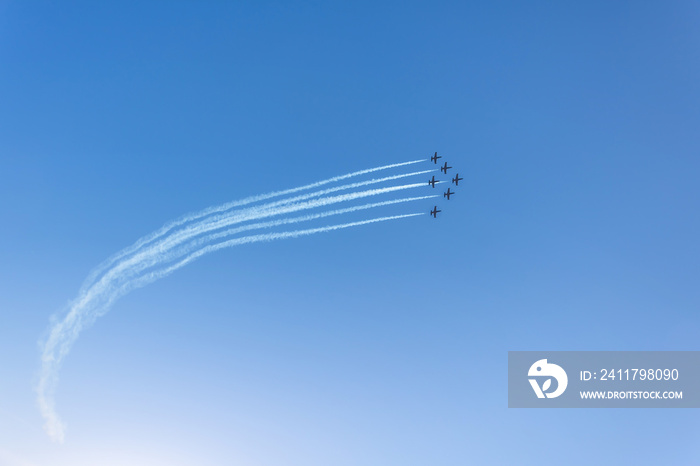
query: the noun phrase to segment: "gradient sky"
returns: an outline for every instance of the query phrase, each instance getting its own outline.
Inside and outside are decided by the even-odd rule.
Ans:
[[[700,463],[700,418],[697,410],[516,410],[507,408],[507,351],[512,350],[697,350],[700,331],[700,183],[700,8],[696,2],[465,3],[407,2],[1,2],[0,7],[0,434],[0,464],[55,466],[251,465],[688,464]],[[54,445],[44,433],[33,390],[39,367],[38,342],[95,265],[179,215],[242,197],[295,186],[360,169],[430,156],[437,149],[466,179],[437,222],[425,216],[302,238],[222,250],[118,301],[111,312],[81,336],[63,367],[56,402],[68,429],[65,445]]]

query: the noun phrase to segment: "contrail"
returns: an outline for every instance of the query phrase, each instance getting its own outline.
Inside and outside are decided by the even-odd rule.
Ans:
[[[80,293],[71,308],[80,309],[97,295],[98,296],[118,282],[131,279],[130,277],[165,261],[172,260],[172,253],[168,252],[180,244],[204,233],[246,221],[260,219],[319,207],[323,207],[337,203],[415,187],[424,186],[423,182],[407,185],[369,190],[320,199],[297,204],[259,211],[254,210],[236,217],[230,216],[220,219],[214,224],[194,224],[181,231],[175,232],[160,242],[118,264],[110,270],[98,281]],[[363,206],[347,209],[347,212],[362,210]],[[422,199],[436,196],[425,196],[411,199]],[[393,201],[388,201],[385,205],[389,205]],[[376,205],[384,205],[382,202]]]
[[[78,303],[89,300],[94,293],[95,287],[106,286],[114,279],[126,270],[137,272],[154,265],[160,261],[159,256],[181,243],[201,234],[237,223],[290,213],[296,211],[322,207],[340,202],[344,202],[401,190],[425,186],[424,182],[405,185],[374,189],[340,195],[269,209],[250,208],[232,212],[236,214],[219,215],[191,225],[173,233],[146,249],[137,253],[128,259],[116,265],[85,291]]]
[[[259,242],[267,242],[279,239],[293,238],[352,227],[391,220],[413,217],[423,215],[423,213],[413,213],[410,214],[382,217],[372,219],[322,227],[278,233],[272,233],[255,235],[232,239],[217,244],[206,246],[197,251],[192,253],[184,259],[168,268],[153,272],[144,276],[139,279],[147,279],[146,284],[156,279],[161,278],[169,274],[200,257],[208,253],[221,249],[238,245]]]
[[[247,231],[253,230],[270,228],[283,225],[305,222],[327,217],[360,211],[378,207],[439,197],[435,195],[412,197],[392,200],[339,209],[313,214],[290,218],[284,218],[279,220],[249,224],[200,237],[169,253],[159,256],[157,263],[150,265],[155,265],[169,262],[185,255],[194,249],[210,243],[215,240],[223,238]],[[150,267],[144,267],[140,270],[144,270]]]
[[[61,363],[82,330],[98,317],[108,311],[110,306],[120,297],[132,290],[146,285],[171,273],[205,254],[224,248],[251,243],[299,237],[373,223],[417,216],[422,213],[391,216],[309,229],[274,233],[261,234],[232,239],[217,244],[205,246],[189,254],[183,259],[167,268],[154,271],[124,283],[118,287],[107,288],[103,295],[89,301],[83,301],[79,310],[73,305],[71,310],[65,318],[54,325],[43,349],[40,377],[37,385],[38,405],[45,422],[45,429],[53,440],[63,443],[65,428],[55,410],[53,396]],[[386,201],[385,205],[393,201]]]
[[[136,251],[145,245],[164,235],[174,228],[194,220],[216,213],[225,211],[237,207],[265,200],[296,193],[302,191],[317,188],[329,184],[366,174],[405,166],[427,161],[427,159],[422,159],[371,168],[333,177],[317,182],[294,188],[248,197],[241,200],[233,201],[196,212],[188,214],[166,224],[156,231],[142,238],[132,245],[124,249],[99,265],[88,277],[85,282],[88,283],[94,281],[99,274],[118,260]]]
[[[373,184],[377,184],[398,179],[432,172],[437,170],[432,169],[387,177],[349,184],[314,192],[274,202],[248,208],[241,211],[233,211],[243,213],[263,210],[295,203],[296,202],[321,196],[335,192],[352,189]],[[84,281],[79,294],[86,291],[97,279],[100,275],[106,271],[109,267],[120,259],[136,253],[148,243],[140,240],[132,246],[128,248],[129,252],[121,252],[102,264],[94,271],[89,274],[88,278]],[[206,220],[210,224],[215,221],[227,218],[231,218],[231,213],[217,215]],[[181,230],[181,235],[191,231],[191,228],[199,228],[203,225],[205,221],[201,221]],[[411,186],[412,187],[422,186],[421,182]],[[148,242],[156,241],[155,238]],[[138,243],[142,245],[137,248]],[[166,240],[172,237],[168,236]]]
[[[358,199],[364,197],[417,187],[424,186],[424,182],[407,185],[375,189],[320,199],[299,204],[295,204],[284,207],[259,211],[252,209],[244,209],[244,213],[237,216],[229,215],[223,218],[213,217],[219,221],[213,223],[209,221],[203,226],[196,224],[174,233],[145,250],[118,264],[110,270],[95,283],[89,286],[83,286],[75,302],[71,305],[71,309],[80,309],[83,305],[91,300],[95,294],[99,294],[103,287],[110,287],[113,280],[119,280],[119,276],[127,270],[132,273],[139,271],[154,265],[158,262],[158,255],[163,253],[180,243],[200,234],[239,222],[273,216],[296,211],[329,205],[334,203]],[[150,262],[145,260],[150,257]]]
[[[194,229],[199,230],[204,226],[208,226],[207,230],[220,228],[231,223],[236,223],[256,218],[263,212],[270,212],[272,216],[300,209],[288,210],[277,208],[281,206],[288,206],[305,200],[319,197],[336,192],[384,182],[428,172],[432,170],[418,172],[393,176],[345,185],[294,197],[225,214],[214,216],[181,230],[182,234],[189,233]],[[383,188],[329,198],[304,204],[295,204],[299,206],[310,206],[304,208],[313,208],[319,206],[323,206],[333,203],[356,199],[360,197],[370,196],[387,193],[392,191],[424,186],[424,183],[414,183],[406,185]],[[239,213],[239,217],[234,219],[233,214]],[[169,235],[168,239],[173,238]]]
[[[106,273],[101,279],[88,288],[83,287],[76,300],[69,305],[69,311],[61,324],[57,324],[53,327],[45,344],[45,349],[42,358],[55,359],[54,350],[46,351],[46,349],[55,347],[61,341],[65,339],[67,335],[63,328],[63,324],[68,324],[68,328],[82,328],[86,319],[90,323],[102,314],[100,310],[109,308],[103,301],[111,289],[142,271],[157,264],[169,249],[184,241],[204,232],[224,227],[234,223],[231,219],[223,219],[214,228],[210,226],[183,236],[181,232],[174,233],[162,240],[170,244],[153,245],[146,250],[117,265]],[[262,212],[252,212],[246,217],[239,218],[239,220],[248,220],[267,217],[311,208],[324,206],[339,202],[420,186],[424,186],[424,182],[401,186],[381,188],[320,199],[302,204],[292,205]],[[70,345],[60,344],[59,360],[70,350]],[[94,315],[84,310],[92,307],[96,309]],[[172,237],[179,237],[175,240],[168,241]],[[71,337],[70,343],[76,339]]]
[[[348,190],[366,186],[418,175],[438,171],[434,169],[396,175],[343,185],[294,197],[285,199],[271,203],[256,206],[253,208],[272,207],[280,205],[284,205],[298,201],[313,198],[340,191]]]
[[[180,242],[183,236],[187,237],[201,234],[205,232],[225,227],[232,224],[272,216],[276,216],[292,212],[326,206],[337,203],[350,201],[366,197],[379,195],[397,191],[425,186],[425,183],[414,183],[404,185],[373,189],[318,199],[301,203],[293,203],[309,198],[305,196],[298,196],[289,202],[278,202],[232,212],[234,213],[241,212],[237,215],[218,215],[194,225],[190,228],[186,228],[166,238],[163,242],[159,243],[159,249],[165,249],[173,243]],[[354,184],[353,187],[365,186],[367,182]],[[335,191],[325,190],[324,195]]]

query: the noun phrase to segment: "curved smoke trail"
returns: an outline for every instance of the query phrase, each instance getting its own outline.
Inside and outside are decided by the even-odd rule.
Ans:
[[[96,267],[88,276],[85,281],[87,283],[92,281],[103,271],[116,261],[134,252],[143,246],[166,234],[170,230],[184,224],[207,216],[215,213],[277,197],[284,196],[338,182],[347,179],[371,173],[415,164],[427,161],[424,159],[393,164],[352,172],[298,187],[257,195],[211,207],[197,212],[187,214],[177,219],[167,223],[162,227],[154,232],[145,236],[132,245],[125,248]]]
[[[424,172],[416,172],[342,186],[207,218],[214,213],[224,211],[223,206],[238,205],[241,201],[226,204],[184,217],[143,238],[113,257],[89,276],[75,300],[69,305],[67,313],[63,319],[54,323],[44,344],[41,357],[41,369],[37,390],[39,408],[45,419],[45,429],[52,439],[62,443],[65,429],[55,410],[53,397],[61,364],[82,330],[107,311],[118,298],[129,291],[149,283],[174,271],[202,255],[223,248],[241,244],[302,236],[383,221],[420,215],[414,214],[380,218],[318,228],[288,232],[263,234],[231,239],[215,244],[209,243],[241,232],[290,224],[377,207],[433,197],[425,196],[373,203],[293,218],[285,218],[273,221],[255,223],[214,233],[206,234],[235,224],[339,203],[425,185],[421,183],[374,189],[329,197],[321,197],[332,192],[401,178]],[[169,234],[165,234],[176,227],[198,218],[203,219]],[[303,188],[295,188],[284,192],[295,192]],[[247,199],[260,199],[270,194]],[[351,175],[345,175],[331,180],[341,179]],[[151,272],[144,273],[148,268],[154,268]],[[319,199],[300,202],[315,197]]]
[[[256,218],[256,215],[265,210],[271,210],[277,207],[292,204],[304,200],[323,196],[332,193],[385,182],[432,172],[437,170],[426,170],[397,175],[348,184],[301,195],[224,214],[217,215],[193,224],[178,231],[176,238],[171,235],[156,243],[161,249],[175,241],[192,234],[193,230],[197,230],[196,235],[208,231],[202,227],[209,224],[213,230],[221,227],[216,225],[226,225]],[[147,244],[154,242],[157,238],[153,238],[145,243],[141,239],[134,245],[127,248],[130,252],[121,252],[108,261],[104,263],[91,273],[82,285],[79,295],[85,293],[88,288],[94,284],[98,277],[108,269],[110,265],[125,257],[135,254]],[[423,186],[421,182],[408,187]],[[200,215],[202,218],[212,214]],[[390,191],[382,191],[377,194]],[[238,217],[231,215],[236,213]],[[137,248],[138,243],[142,245]]]
[[[253,230],[270,228],[283,225],[292,224],[310,221],[317,219],[379,207],[439,197],[436,195],[429,195],[427,196],[422,196],[398,199],[333,210],[319,213],[290,218],[285,218],[273,221],[254,223],[216,233],[213,233],[194,240],[174,252],[162,261],[167,262],[187,254],[187,252],[216,240],[247,231]]]
[[[105,274],[96,284],[108,281],[130,267],[136,267],[138,271],[159,262],[161,257],[169,250],[187,240],[204,233],[238,223],[310,209],[382,194],[408,189],[425,186],[424,182],[405,185],[375,189],[330,197],[302,203],[288,205],[275,208],[255,209],[246,209],[238,215],[216,216],[213,221],[205,221],[195,224],[173,233],[151,247],[140,252],[119,264]]]

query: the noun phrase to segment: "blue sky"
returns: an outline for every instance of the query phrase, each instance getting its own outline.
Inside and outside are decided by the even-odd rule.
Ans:
[[[564,464],[697,464],[698,413],[694,410],[508,410],[506,353],[510,350],[696,350],[699,330],[700,144],[700,8],[693,2],[476,3],[394,2],[208,2],[0,2],[0,284],[0,465],[290,465]],[[217,252],[119,300],[110,312],[80,337],[62,369],[55,403],[68,428],[65,444],[54,445],[44,433],[33,390],[39,368],[39,341],[46,333],[50,318],[72,300],[90,270],[112,254],[182,214],[247,196],[305,184],[352,171],[429,156],[437,149],[466,179],[437,222],[425,216],[272,243],[247,245]],[[388,214],[425,211],[429,203],[381,211]]]

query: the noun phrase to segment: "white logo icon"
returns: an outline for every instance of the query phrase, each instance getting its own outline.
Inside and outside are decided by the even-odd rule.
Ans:
[[[528,372],[528,377],[548,377],[540,387],[536,379],[532,378],[528,379],[538,398],[555,398],[561,395],[565,390],[568,384],[568,378],[566,373],[563,368],[555,364],[548,363],[546,359],[542,359],[535,362],[530,368]],[[547,392],[551,385],[553,377],[557,382],[556,390],[551,392]]]

